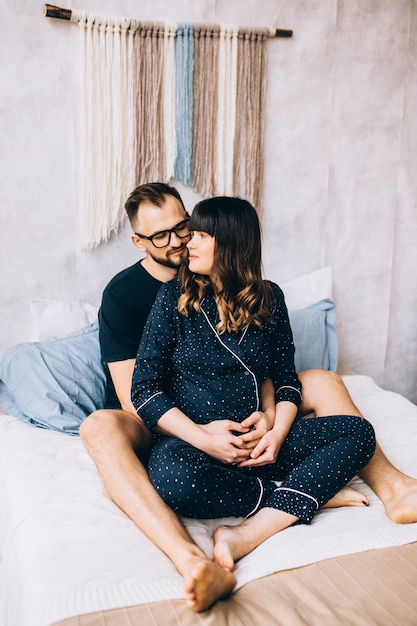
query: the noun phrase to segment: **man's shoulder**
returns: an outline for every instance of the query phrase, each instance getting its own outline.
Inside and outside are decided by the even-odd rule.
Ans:
[[[146,279],[147,272],[143,268],[140,261],[139,261],[134,264],[120,271],[112,277],[105,287],[105,290],[109,290],[114,289],[121,285],[144,278]]]
[[[142,330],[161,284],[148,273],[139,262],[134,265],[124,269],[113,277],[104,290],[98,316],[100,332],[100,340],[104,357],[106,361],[131,359],[131,351],[135,356]],[[129,356],[124,351],[122,357],[119,348],[122,344],[129,347]],[[114,343],[117,349],[110,352],[107,347],[110,342]],[[106,342],[106,350],[103,349]]]
[[[132,289],[136,292],[140,289],[148,290],[149,288],[152,292],[156,292],[159,288],[161,284],[158,280],[151,276],[143,267],[140,260],[137,263],[122,270],[113,277],[106,286],[104,290],[104,294],[112,293],[116,294],[123,293]]]

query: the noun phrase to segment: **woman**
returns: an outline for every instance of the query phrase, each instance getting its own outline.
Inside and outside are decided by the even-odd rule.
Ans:
[[[294,346],[283,294],[278,286],[261,278],[261,237],[258,216],[251,204],[239,198],[220,197],[202,201],[194,208],[190,221],[189,263],[181,268],[179,276],[161,288],[142,337],[132,382],[132,403],[145,424],[158,432],[149,463],[149,476],[162,498],[180,515],[193,518],[246,517],[245,522],[233,527],[219,527],[215,533],[214,560],[227,569],[232,569],[236,560],[247,554],[270,536],[297,522],[309,523],[318,509],[331,499],[373,456],[375,445],[374,429],[365,419],[352,416],[333,416],[308,419],[296,418],[301,399],[301,386],[294,368]],[[260,412],[260,388],[269,377],[275,390],[276,411],[272,421]],[[259,416],[249,430],[240,425],[252,413]]]

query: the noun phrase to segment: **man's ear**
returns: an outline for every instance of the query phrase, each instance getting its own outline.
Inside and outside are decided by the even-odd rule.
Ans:
[[[144,244],[144,241],[134,233],[132,233],[131,238],[133,245],[141,251],[146,253],[146,248]]]

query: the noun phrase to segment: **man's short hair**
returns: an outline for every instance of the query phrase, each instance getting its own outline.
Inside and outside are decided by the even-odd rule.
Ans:
[[[184,204],[180,195],[176,188],[165,183],[157,182],[142,184],[134,189],[128,198],[125,204],[125,209],[131,225],[136,218],[139,208],[142,203],[147,202],[155,206],[162,207],[166,200],[166,196],[171,196],[177,199],[185,210]]]

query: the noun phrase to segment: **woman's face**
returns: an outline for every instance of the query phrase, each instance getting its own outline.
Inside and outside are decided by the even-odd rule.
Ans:
[[[189,251],[188,263],[190,271],[204,275],[210,275],[212,270],[214,260],[215,238],[207,233],[202,231],[192,231],[192,235],[190,241],[186,244]]]

